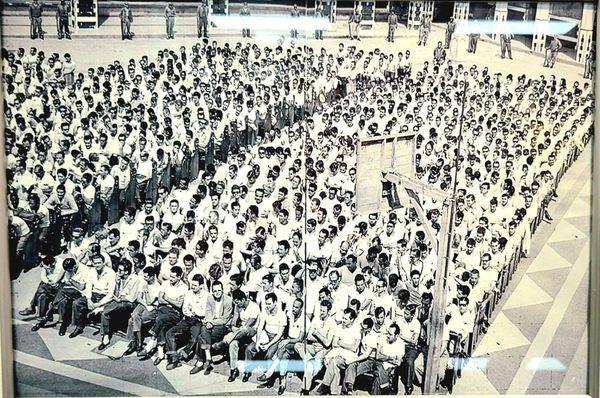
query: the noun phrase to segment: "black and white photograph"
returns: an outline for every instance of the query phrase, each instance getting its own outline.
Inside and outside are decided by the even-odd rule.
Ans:
[[[502,2],[307,0],[189,0],[170,1],[114,0],[13,0],[1,3],[3,127],[8,237],[7,270],[10,275],[14,396],[160,396],[588,394],[589,353],[592,198],[596,6],[593,2]]]

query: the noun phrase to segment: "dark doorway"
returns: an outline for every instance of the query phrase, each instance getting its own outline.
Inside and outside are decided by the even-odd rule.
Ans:
[[[433,22],[445,22],[449,21],[450,17],[452,17],[454,12],[454,2],[434,2],[434,9]]]

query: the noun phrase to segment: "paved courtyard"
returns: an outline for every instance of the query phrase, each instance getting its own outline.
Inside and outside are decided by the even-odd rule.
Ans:
[[[479,345],[455,389],[458,394],[507,393],[585,393],[585,375],[587,364],[587,306],[591,193],[591,151],[589,146],[564,177],[558,192],[560,198],[549,207],[555,222],[541,225],[534,238],[530,257],[523,260],[499,306],[488,332]],[[58,336],[56,329],[50,328],[31,333],[32,321],[15,316],[14,325],[16,388],[20,396],[73,396],[85,391],[88,395],[103,396],[138,395],[208,395],[216,393],[235,395],[261,394],[274,395],[276,390],[257,390],[257,383],[227,382],[227,367],[221,363],[210,376],[189,376],[189,365],[167,372],[164,363],[156,367],[150,361],[140,362],[134,357],[111,360],[124,351],[126,344],[121,338],[113,338],[113,344],[101,353],[96,350],[100,339],[89,329],[64,351],[65,338]],[[28,39],[28,18],[16,15],[3,17],[3,46],[8,49],[36,47],[47,52],[69,52],[80,69],[102,65],[117,59],[122,61],[148,54],[153,55],[160,49],[176,49],[196,43],[194,17],[182,17],[177,19],[176,40],[165,40],[162,17],[137,17],[133,28],[137,35],[133,41],[120,41],[118,19],[110,16],[97,31],[79,31],[71,41],[57,40],[50,17],[44,24],[49,32],[45,41]],[[448,56],[456,62],[490,67],[491,72],[540,75],[549,71],[541,68],[543,58],[529,53],[518,41],[513,44],[515,61],[500,59],[498,45],[481,40],[476,56],[466,52],[466,38],[457,37]],[[364,31],[360,42],[351,42],[364,50],[379,48],[391,52],[410,50],[417,65],[432,58],[433,48],[443,36],[443,29],[435,26],[426,47],[416,47],[417,32],[398,28],[396,42],[392,44],[383,41],[388,28],[381,23],[373,29]],[[36,284],[37,271],[30,271],[13,283],[14,313],[28,302]],[[333,48],[344,38],[346,22],[340,22],[327,32],[325,41],[301,40],[296,43]],[[551,72],[570,81],[581,79],[583,68],[559,62]],[[218,31],[210,38],[220,43],[242,41],[238,31]],[[264,46],[277,44],[282,34],[272,33],[256,35],[252,41]],[[300,381],[294,377],[291,393],[297,393]]]

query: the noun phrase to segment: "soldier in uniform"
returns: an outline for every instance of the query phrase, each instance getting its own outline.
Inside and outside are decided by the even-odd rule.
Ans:
[[[359,33],[360,23],[362,19],[362,9],[359,4],[356,8],[353,13],[350,17],[349,22],[349,35],[351,40],[360,40]]]
[[[501,52],[501,58],[506,58],[504,57],[508,54],[509,59],[512,59],[512,56],[511,41],[513,37],[512,33],[507,32],[506,33],[502,33],[500,36]]]
[[[292,18],[299,18],[300,14],[298,8],[296,4],[294,4],[293,8],[290,15],[291,15]],[[298,38],[298,30],[293,27],[291,30],[291,38]]]
[[[167,39],[174,39],[174,26],[176,11],[172,2],[169,2],[169,3],[165,9],[166,26],[167,34]]]
[[[66,4],[65,0],[61,0],[57,8],[56,17],[57,22],[58,38],[61,39],[64,37],[71,39],[69,28],[69,17],[71,12],[71,8],[70,4]]]
[[[455,22],[453,17],[452,16],[447,24],[445,36],[445,46],[444,46],[447,50],[450,46],[452,36],[456,28],[456,22]]]
[[[473,28],[471,32],[469,33],[469,37],[468,52],[471,53],[476,53],[477,44],[480,37],[480,34],[478,30],[479,29],[478,25],[476,21],[474,21],[473,24]],[[473,18],[472,13],[469,17]]]
[[[244,2],[239,15],[245,17],[250,16],[250,12],[248,7],[248,3]],[[242,37],[246,37],[250,38],[250,29],[247,28],[244,22],[244,26],[242,30]]]
[[[583,76],[586,79],[592,79],[594,75],[595,65],[595,52],[593,48],[592,48],[588,54],[585,59],[584,73]]]
[[[204,0],[200,2],[200,3],[197,9],[197,18],[198,34],[198,38],[203,37],[208,37],[208,33],[207,29],[208,25],[208,7]]]
[[[38,37],[43,40],[44,38],[42,27],[42,16],[43,8],[42,4],[40,4],[38,0],[33,0],[33,3],[29,5],[30,28],[31,39],[37,39]]]
[[[132,12],[129,6],[127,0],[123,5],[123,6],[120,12],[121,29],[122,35],[122,40],[128,39],[131,40],[132,38],[131,28],[131,24],[133,20]]]
[[[394,42],[395,31],[398,23],[398,18],[393,9],[392,9],[388,17],[388,34],[387,41],[390,42]]]
[[[321,4],[320,3],[315,12],[315,18],[322,18],[323,16],[323,5]],[[322,29],[320,30],[315,30],[315,38],[318,40],[323,40],[323,31]]]
[[[427,13],[423,13],[421,17],[421,23],[419,27],[419,39],[418,43],[419,47],[421,45],[425,46],[427,42],[428,36],[431,29],[431,20],[428,14]]]
[[[544,67],[553,68],[557,58],[559,51],[562,47],[562,44],[557,37],[558,36],[554,36],[549,46],[547,47],[545,56]]]

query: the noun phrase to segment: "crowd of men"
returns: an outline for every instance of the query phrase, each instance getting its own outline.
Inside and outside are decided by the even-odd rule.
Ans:
[[[426,185],[457,194],[457,208],[452,231],[451,277],[448,284],[444,342],[454,341],[458,350],[464,350],[484,299],[498,289],[498,277],[517,249],[527,254],[531,236],[530,223],[540,211],[550,221],[547,206],[555,195],[554,181],[574,147],[581,151],[589,136],[593,110],[590,85],[547,76],[503,75],[475,66],[467,67],[445,60],[413,68],[410,52],[364,51],[341,43],[336,51],[307,47],[265,49],[253,44],[218,44],[207,40],[188,49],[158,51],[158,55],[76,72],[70,56],[23,49],[2,52],[10,233],[14,268],[34,255],[41,276],[30,303],[19,314],[37,318],[33,331],[58,323],[58,333],[75,339],[92,323],[98,324],[102,335],[98,350],[105,350],[119,329],[130,343],[125,353],[174,369],[191,360],[191,374],[213,372],[215,355],[228,357],[229,380],[256,378],[265,389],[278,384],[281,395],[301,362],[302,392],[353,394],[354,388],[366,388],[372,393],[412,393],[418,380],[415,361],[426,354],[437,258],[431,243],[441,228],[440,203],[421,197],[427,221],[408,205],[382,214],[358,214],[356,204],[356,147],[358,138],[411,132],[415,133],[415,177]],[[129,207],[120,206],[118,222],[108,222],[115,192],[123,192],[134,180],[135,198]],[[194,150],[201,155],[199,176],[195,179],[173,173]],[[453,365],[451,349],[445,348],[440,374]],[[92,209],[101,208],[102,229],[92,228]],[[153,195],[151,180],[160,181]]]

